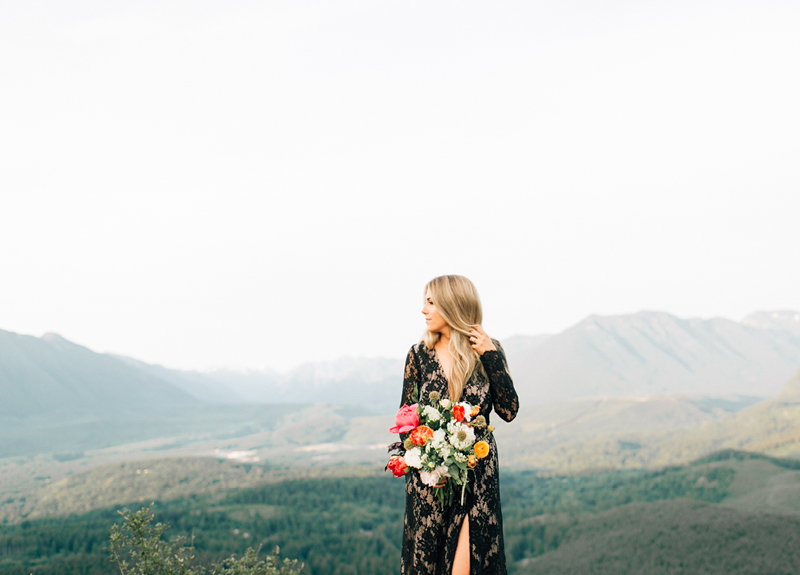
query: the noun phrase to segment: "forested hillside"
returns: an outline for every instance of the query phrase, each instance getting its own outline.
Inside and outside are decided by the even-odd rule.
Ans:
[[[800,501],[800,462],[726,451],[695,464],[658,471],[615,472],[573,477],[540,477],[534,472],[504,472],[501,478],[507,554],[511,573],[551,573],[666,574],[679,571],[686,575],[702,574],[795,573],[800,565],[800,507],[756,511],[752,494],[776,493]],[[169,533],[193,535],[197,556],[204,561],[216,559],[249,546],[280,546],[282,555],[303,560],[306,574],[352,573],[362,575],[398,573],[404,492],[402,479],[379,477],[295,480],[208,496],[196,495],[154,505],[157,520],[173,525]],[[111,572],[104,550],[111,524],[120,519],[113,508],[67,517],[32,520],[0,527],[0,570],[10,575],[81,573],[91,575]],[[135,501],[129,508],[138,509],[143,504]]]
[[[800,370],[784,384],[782,391],[774,397],[737,412],[689,425],[658,429],[659,421],[653,421],[624,429],[620,426],[615,430],[604,427],[603,423],[585,412],[568,426],[554,426],[549,442],[541,440],[547,430],[539,428],[531,435],[516,435],[509,429],[509,440],[513,447],[511,463],[519,467],[546,469],[559,473],[577,473],[600,469],[651,468],[684,463],[721,449],[737,449],[768,454],[779,457],[797,457],[800,453]],[[609,416],[605,420],[610,425],[619,421]],[[582,426],[585,434],[579,436],[577,432]],[[632,412],[642,414],[645,409]]]

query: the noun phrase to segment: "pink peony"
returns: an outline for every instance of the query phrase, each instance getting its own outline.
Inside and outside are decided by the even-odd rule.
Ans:
[[[417,412],[417,403],[410,406],[404,406],[400,408],[395,417],[396,426],[388,430],[392,433],[406,433],[417,427],[419,423],[419,416]]]

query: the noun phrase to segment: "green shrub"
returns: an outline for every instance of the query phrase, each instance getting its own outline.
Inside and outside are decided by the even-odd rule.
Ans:
[[[193,546],[186,546],[186,537],[175,537],[167,541],[163,536],[168,526],[161,523],[151,524],[155,517],[150,506],[133,513],[127,510],[120,512],[123,518],[122,526],[116,524],[111,527],[109,550],[112,562],[119,568],[121,575],[203,575],[207,573],[211,575],[299,575],[303,565],[288,559],[279,562],[279,550],[276,546],[273,554],[269,554],[263,559],[259,559],[259,549],[248,548],[241,557],[232,556],[212,565],[210,570],[201,565],[194,565]]]

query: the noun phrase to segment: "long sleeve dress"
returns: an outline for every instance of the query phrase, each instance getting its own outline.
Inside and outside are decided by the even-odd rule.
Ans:
[[[499,492],[498,452],[494,436],[489,436],[488,441],[490,449],[487,457],[478,461],[478,465],[469,475],[469,486],[463,506],[457,496],[449,507],[442,509],[432,488],[423,484],[418,473],[413,470],[406,474],[406,503],[402,547],[401,569],[402,575],[451,575],[460,529],[465,517],[469,514],[469,530],[471,575],[506,575],[502,519]],[[511,421],[517,414],[519,403],[501,346],[493,339],[497,351],[487,351],[480,358],[489,380],[476,368],[464,387],[461,400],[480,407],[480,414],[489,422],[492,408],[504,421]],[[438,391],[442,397],[448,397],[448,383],[435,351],[420,342],[410,348],[405,365],[403,391],[401,405],[411,405],[416,384],[420,398],[427,402],[428,393]]]

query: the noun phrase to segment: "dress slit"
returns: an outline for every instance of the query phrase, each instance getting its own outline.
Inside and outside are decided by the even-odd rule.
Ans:
[[[470,568],[474,561],[474,558],[472,557],[471,530],[473,522],[469,522],[469,513],[468,511],[460,522],[458,529],[458,536],[456,544],[456,548],[454,552],[452,561],[450,562],[451,568],[451,575],[452,575],[452,570],[455,564],[455,557],[457,556],[461,543],[462,545],[461,534],[464,528],[464,522],[467,522],[467,537],[465,542],[462,543],[466,545],[466,552],[469,558],[469,562]]]

